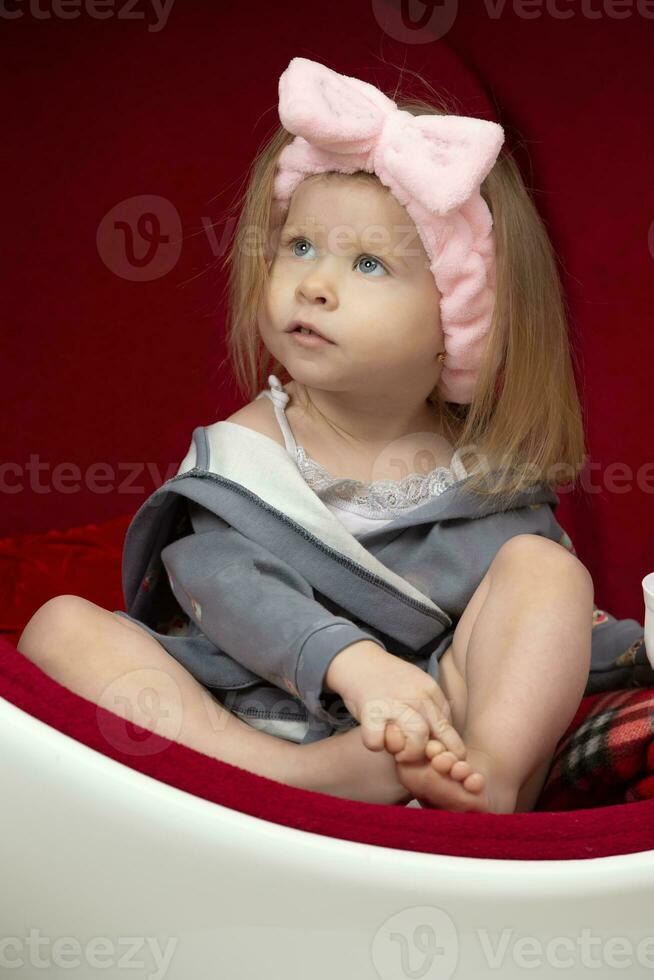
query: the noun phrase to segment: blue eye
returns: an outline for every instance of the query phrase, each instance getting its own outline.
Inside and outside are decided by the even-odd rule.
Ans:
[[[298,237],[291,240],[288,244],[291,249],[293,254],[297,257],[305,257],[307,253],[305,252],[300,255],[295,251],[295,247],[297,244],[304,243],[308,244],[312,247],[306,238],[302,238]],[[364,255],[357,259],[356,266],[362,261],[366,261],[374,263],[376,267],[382,269],[386,275],[387,271],[381,262],[373,256]]]
[[[298,256],[296,257],[300,257],[295,251],[295,245],[301,242],[307,242],[307,240],[305,239],[300,238],[296,238],[289,243],[294,255]]]
[[[357,264],[362,261],[366,261],[370,262],[375,263],[377,267],[384,270],[384,273],[386,273],[385,267],[378,260],[372,256],[362,256],[357,262]]]

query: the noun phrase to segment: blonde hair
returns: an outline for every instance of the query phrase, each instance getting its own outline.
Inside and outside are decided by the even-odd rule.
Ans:
[[[573,481],[586,464],[582,410],[576,388],[564,301],[555,254],[546,230],[512,157],[503,149],[479,189],[492,214],[496,249],[496,298],[486,349],[471,404],[463,405],[443,401],[435,387],[429,397],[454,448],[458,450],[469,474],[465,488],[482,496],[504,495],[507,509],[525,487],[542,482],[553,488]],[[279,126],[257,155],[244,182],[246,188],[230,209],[240,211],[232,244],[222,264],[229,266],[227,353],[220,366],[227,362],[249,402],[260,392],[269,373],[277,374],[284,383],[291,378],[285,368],[262,344],[256,318],[269,278],[269,271],[282,214],[272,193],[278,155],[294,136]],[[395,100],[399,107],[413,114],[454,114],[454,109],[432,90],[433,104],[419,99]],[[376,175],[361,171],[346,178],[378,181]]]

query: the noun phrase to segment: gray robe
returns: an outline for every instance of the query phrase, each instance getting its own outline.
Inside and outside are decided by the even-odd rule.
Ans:
[[[498,499],[469,494],[464,479],[384,526],[354,536],[307,485],[287,451],[271,438],[234,423],[223,421],[194,429],[191,445],[177,473],[150,496],[133,516],[125,537],[122,570],[126,611],[114,610],[144,628],[220,702],[256,728],[296,742],[312,742],[357,724],[337,693],[322,690],[327,669],[337,653],[358,640],[370,640],[438,678],[438,662],[450,645],[455,626],[502,544],[517,534],[540,534],[574,551],[567,535],[553,516],[560,499],[546,484],[527,489],[507,511]],[[620,620],[595,606],[592,630],[592,660],[585,694],[631,686],[654,686],[654,674],[645,654],[642,625],[633,619]]]

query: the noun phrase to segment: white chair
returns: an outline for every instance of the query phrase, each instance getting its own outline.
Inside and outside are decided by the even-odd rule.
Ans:
[[[309,977],[313,980],[436,978],[523,980],[529,968],[539,977],[614,977],[619,966],[632,980],[654,967],[651,906],[654,885],[654,801],[576,811],[491,815],[363,804],[285,786],[172,743],[139,752],[120,747],[126,721],[59,686],[5,641],[0,641],[0,869],[0,974],[20,978],[96,977],[183,980]]]

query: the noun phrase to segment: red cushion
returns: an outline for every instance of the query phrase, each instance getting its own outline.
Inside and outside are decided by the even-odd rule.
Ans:
[[[0,635],[15,646],[24,627],[35,611],[50,598],[63,594],[80,595],[108,609],[123,609],[123,601],[120,567],[124,537],[132,515],[126,515],[103,523],[70,528],[64,531],[52,530],[45,533],[19,535],[0,539]]]
[[[144,742],[143,730],[61,686],[16,650],[8,638],[16,641],[28,619],[42,603],[56,594],[80,594],[108,608],[122,608],[119,568],[122,543],[129,516],[105,523],[40,535],[26,535],[0,541],[1,606],[0,619],[7,639],[0,639],[0,696],[49,725],[117,761],[194,795],[260,818],[310,832],[389,847],[451,855],[532,860],[596,857],[654,849],[654,799],[601,807],[589,795],[587,809],[503,815],[453,812],[362,803],[289,787],[218,760],[149,732]],[[566,734],[573,732],[592,711],[611,703],[615,693],[585,698]],[[646,773],[637,785],[641,796],[648,795]],[[651,759],[644,760],[647,773],[654,769],[654,751],[650,748]],[[642,692],[632,692],[634,699],[643,698]]]

